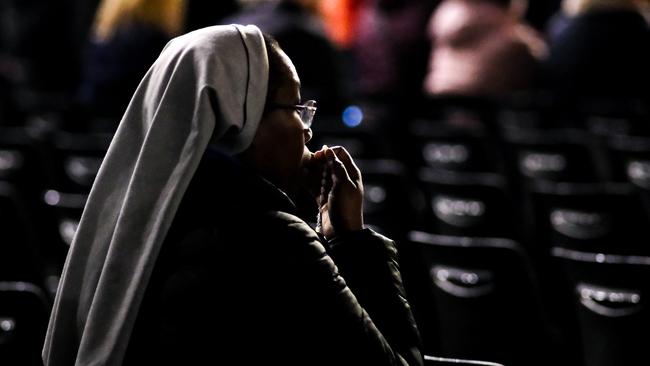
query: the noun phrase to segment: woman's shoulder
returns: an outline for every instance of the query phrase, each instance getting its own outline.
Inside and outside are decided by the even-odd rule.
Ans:
[[[317,233],[309,224],[299,217],[291,213],[283,211],[278,211],[274,210],[265,212],[260,214],[261,223],[260,227],[269,240],[284,239],[290,246],[301,245],[299,246],[308,245],[320,251],[325,252]]]

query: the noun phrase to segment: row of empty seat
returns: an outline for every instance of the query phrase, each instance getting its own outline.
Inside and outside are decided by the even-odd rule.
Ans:
[[[0,248],[4,262],[0,270],[0,365],[43,365],[40,356],[52,303],[68,247],[72,240],[88,194],[111,138],[110,134],[78,134],[45,127],[47,121],[37,121],[33,124],[22,126],[0,126],[0,229],[2,233]]]
[[[422,118],[403,122],[403,130],[383,136],[375,131],[325,128],[316,131],[313,146],[342,144],[350,149],[363,173],[366,199],[364,208],[367,223],[397,239],[401,254],[402,270],[427,354],[494,361],[509,365],[582,365],[593,366],[641,364],[649,362],[642,346],[642,330],[650,324],[645,298],[650,280],[650,247],[646,228],[650,222],[650,140],[638,123],[650,122],[607,116],[588,119],[583,125],[545,126],[541,120],[517,113],[485,123],[468,118],[453,121]]]

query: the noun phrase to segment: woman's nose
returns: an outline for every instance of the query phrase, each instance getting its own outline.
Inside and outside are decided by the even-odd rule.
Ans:
[[[305,143],[309,142],[311,139],[313,135],[311,128],[308,128],[303,130]]]

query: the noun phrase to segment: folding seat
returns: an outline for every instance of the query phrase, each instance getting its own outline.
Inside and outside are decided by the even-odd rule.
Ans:
[[[27,140],[27,136],[20,129],[3,127],[1,131],[3,136],[0,141],[0,177],[4,180],[18,179],[20,174],[24,174],[25,160],[27,160],[25,148],[28,145]]]
[[[564,336],[568,344],[575,344],[579,336],[575,315],[569,310],[573,295],[569,280],[564,272],[558,270],[558,264],[551,256],[551,247],[557,247],[580,251],[628,255],[648,253],[647,234],[648,219],[643,210],[641,202],[633,187],[628,184],[587,184],[547,183],[533,186],[530,192],[533,210],[530,216],[534,220],[527,237],[527,246],[534,262],[536,270],[539,274],[544,303]]]
[[[608,140],[607,149],[611,173],[611,180],[617,182],[629,182],[644,190],[650,190],[650,138],[646,137],[630,136],[613,136]]]
[[[72,240],[82,213],[86,200],[102,161],[110,143],[112,136],[106,133],[74,133],[62,131],[58,131],[53,137],[51,146],[49,147],[52,161],[50,172],[51,177],[46,188],[41,195],[42,202],[48,210],[49,218],[54,224],[53,231],[59,242],[68,246]]]
[[[421,119],[417,119],[410,124],[409,131],[409,147],[411,151],[411,160],[414,166],[463,172],[483,172],[502,173],[504,168],[504,160],[499,145],[488,132],[483,129],[454,127],[440,121]]]
[[[633,131],[633,124],[630,119],[622,116],[590,115],[585,117],[585,126],[587,130],[599,136],[626,135]]]
[[[62,255],[56,254],[61,240],[58,233],[62,224],[58,221],[59,212],[51,209],[59,205],[52,202],[62,202],[59,198],[67,193],[87,195],[98,165],[96,155],[83,155],[90,150],[87,146],[97,144],[92,136],[83,135],[73,139],[58,135],[52,139],[52,143],[47,139],[34,137],[29,128],[5,127],[0,132],[0,180],[9,182],[23,199],[30,219],[39,230],[36,230],[37,240],[48,255],[48,260]],[[64,263],[59,258],[59,267]],[[71,225],[64,224],[68,229]]]
[[[42,290],[30,282],[14,282],[0,281],[0,365],[16,365],[33,366],[42,365],[41,352],[46,330],[51,306]]]
[[[108,133],[74,133],[59,131],[54,136],[52,140],[51,153],[54,160],[52,186],[49,188],[68,193],[88,193],[91,187],[100,165],[111,141],[112,135]]]
[[[509,365],[538,365],[547,364],[548,358],[558,351],[550,348],[549,332],[539,298],[536,281],[526,254],[517,242],[502,238],[479,238],[436,235],[419,231],[411,231],[408,244],[420,253],[418,263],[403,263],[402,266],[418,266],[422,276],[417,283],[405,283],[421,333],[426,353],[449,357],[490,360]]]
[[[414,205],[415,195],[415,188],[409,179],[403,164],[396,160],[384,159],[359,159],[355,161],[361,170],[364,187],[364,222],[371,227],[397,241],[405,237],[406,232],[413,224],[415,217]]]
[[[48,273],[58,273],[63,264],[64,256],[59,250],[56,244],[52,245],[51,222],[41,200],[41,196],[49,181],[47,170],[51,165],[49,158],[50,154],[45,151],[43,141],[31,127],[3,126],[0,129],[0,220],[3,236],[0,240],[2,255],[7,260],[0,270],[0,280],[13,280],[30,281],[41,284]],[[56,289],[53,282],[52,288]]]
[[[546,181],[561,182],[596,182],[603,179],[604,169],[600,163],[603,159],[599,156],[591,135],[578,130],[564,129],[536,130],[519,129],[506,132],[503,137],[505,143],[507,160],[511,175],[524,185],[530,182]]]
[[[604,99],[585,102],[580,108],[582,116],[583,126],[586,130],[596,135],[608,138],[612,136],[622,135],[643,136],[650,136],[650,127],[647,122],[650,115],[650,110],[648,109],[647,102],[640,99],[619,100],[613,99]]]
[[[569,217],[586,219],[586,216],[574,215],[575,211],[581,212],[578,206],[572,211],[558,211],[564,203],[556,203],[557,200],[581,201],[587,205],[598,205],[607,179],[607,163],[597,143],[590,134],[583,131],[567,129],[553,129],[545,131],[535,130],[511,130],[505,136],[511,181],[516,188],[517,200],[522,211],[523,227],[526,234],[523,240],[525,246],[534,252],[535,260],[548,257],[549,243],[537,244],[547,236],[556,232],[550,225],[549,216],[554,209],[555,224]],[[585,207],[586,213],[592,211]]]
[[[50,209],[50,217],[52,220],[50,229],[56,233],[56,240],[67,247],[71,244],[73,239],[83,211],[88,195],[81,193],[66,193],[51,189],[44,192],[43,197],[43,201]]]
[[[28,198],[41,190],[46,180],[45,170],[47,165],[46,156],[39,143],[39,140],[32,136],[26,128],[13,126],[2,126],[0,129],[0,180],[10,182],[16,185]]]
[[[631,185],[623,183],[613,184],[537,184],[530,192],[534,209],[533,217],[535,221],[531,239],[540,250],[546,251],[555,246],[584,251],[592,251],[622,254],[644,254],[649,252],[650,248],[647,244],[647,226],[650,222],[645,212],[637,191]]]
[[[650,216],[650,137],[628,136],[619,135],[608,138],[606,142],[606,149],[609,166],[609,172],[610,180],[616,182],[629,182],[636,188],[643,202],[646,213]]]
[[[419,218],[417,227],[440,234],[467,236],[502,237],[519,238],[518,208],[514,203],[507,181],[503,176],[489,173],[466,173],[452,172],[429,169],[421,169],[419,177],[419,181],[423,194],[423,201],[428,211]]]
[[[553,254],[562,265],[570,281],[580,329],[583,358],[586,366],[621,366],[650,364],[650,356],[647,351],[647,332],[650,326],[650,311],[646,297],[650,292],[650,257],[645,256],[609,254],[605,252],[587,252],[558,247],[554,247]]]

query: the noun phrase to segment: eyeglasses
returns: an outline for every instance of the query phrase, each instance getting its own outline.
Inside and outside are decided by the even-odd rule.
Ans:
[[[313,121],[313,119],[317,109],[316,104],[318,103],[314,100],[309,100],[300,105],[292,105],[272,103],[268,105],[268,108],[279,108],[294,109],[298,111],[300,115],[301,120],[305,129],[309,129]]]

